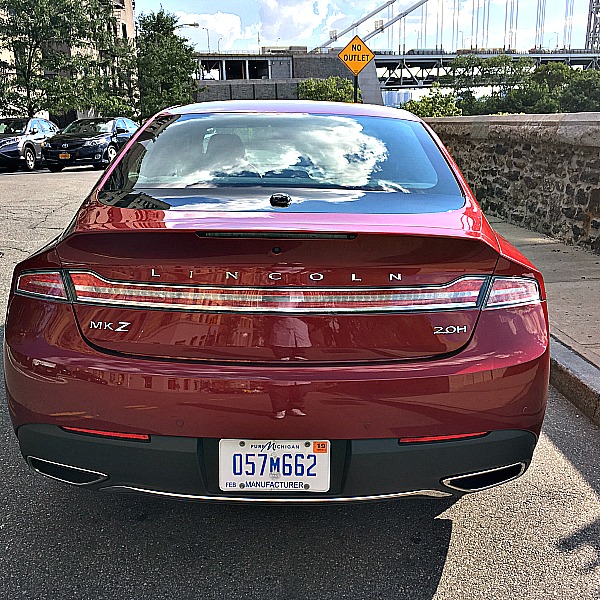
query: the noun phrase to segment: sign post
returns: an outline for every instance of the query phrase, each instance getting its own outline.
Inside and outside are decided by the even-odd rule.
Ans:
[[[359,37],[355,36],[344,49],[343,48],[337,56],[354,75],[354,102],[358,103],[358,75],[374,57],[373,53]]]

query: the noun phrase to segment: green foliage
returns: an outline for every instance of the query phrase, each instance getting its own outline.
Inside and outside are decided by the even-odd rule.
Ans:
[[[159,12],[141,15],[138,21],[138,36],[137,43],[138,51],[137,62],[139,77],[138,81],[140,94],[140,111],[142,119],[146,119],[164,108],[175,105],[186,104],[193,101],[195,93],[194,75],[197,69],[193,48],[188,42],[174,32],[178,17],[161,9]]]
[[[572,80],[576,76],[576,72],[572,68],[565,64],[560,62],[556,62],[539,66],[531,76],[532,81],[540,85],[546,85],[548,89],[549,93],[555,93],[565,88]]]
[[[600,112],[600,72],[596,70],[588,70],[586,71],[580,71],[573,77],[569,81],[561,90],[558,99],[560,107],[560,112]]]
[[[298,95],[299,99],[322,101],[347,102],[354,102],[354,85],[352,81],[338,76],[333,76],[323,79],[309,78],[299,83],[298,88]],[[361,97],[359,89],[359,102]]]
[[[456,106],[456,97],[452,94],[442,94],[439,84],[434,83],[428,95],[418,100],[410,100],[404,104],[402,108],[420,117],[431,117],[454,116],[461,115],[462,111]]]
[[[501,55],[483,58],[473,55],[461,55],[452,62],[449,75],[441,79],[443,85],[453,90],[457,105],[464,115],[491,114],[538,113],[600,111],[600,72],[596,70],[583,71],[558,62],[537,66],[527,56],[514,60],[508,55]],[[477,96],[475,90],[483,87],[489,88],[490,92],[486,95]]]
[[[5,66],[4,96],[3,112],[11,114],[26,114],[30,116],[43,109],[56,113],[77,109],[97,108],[103,102],[102,98],[112,96],[117,87],[114,54],[131,54],[131,49],[118,48],[123,42],[116,38],[116,23],[111,2],[104,0],[0,0],[0,49],[7,51],[10,57]],[[124,102],[127,95],[120,92],[116,95]]]

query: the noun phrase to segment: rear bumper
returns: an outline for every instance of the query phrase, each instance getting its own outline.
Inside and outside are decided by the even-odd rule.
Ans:
[[[95,146],[91,147],[82,147],[75,149],[61,150],[43,149],[42,154],[47,164],[68,166],[74,164],[103,164],[107,162],[105,159],[106,146]],[[65,153],[71,154],[69,159],[62,159],[58,156]]]
[[[191,438],[168,436],[151,436],[150,443],[107,439],[67,432],[56,426],[37,424],[20,426],[17,433],[22,453],[34,470],[60,480],[102,491],[145,493],[181,499],[241,502],[302,503],[374,500],[416,495],[435,497],[461,496],[468,491],[477,491],[518,477],[528,467],[537,439],[531,432],[512,430],[495,431],[481,438],[440,442],[399,444],[397,439],[336,440],[332,442],[331,459],[331,489],[326,493],[292,492],[223,492],[218,487],[218,440],[213,438]],[[483,473],[469,480],[451,481],[456,476]]]
[[[539,434],[546,406],[549,371],[549,359],[544,306],[522,307],[504,311],[483,312],[471,343],[456,356],[430,361],[324,367],[293,365],[266,367],[152,360],[103,353],[89,346],[81,337],[74,321],[72,307],[65,303],[46,303],[34,298],[12,296],[5,332],[5,372],[8,406],[15,429],[35,423],[109,431],[189,438],[298,439],[358,440],[449,435],[515,429]],[[294,417],[294,407],[306,414]],[[286,411],[285,418],[275,418],[280,411]],[[531,332],[520,326],[524,322]]]

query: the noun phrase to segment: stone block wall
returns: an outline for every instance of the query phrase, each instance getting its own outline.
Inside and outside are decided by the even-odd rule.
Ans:
[[[578,113],[573,114],[448,117],[427,120],[452,154],[485,212],[574,244],[581,245],[600,254],[600,113]]]
[[[197,102],[229,100],[278,99],[289,100],[298,98],[297,88],[300,80],[296,79],[285,79],[283,80],[226,80],[222,81],[200,80],[197,95]]]
[[[327,78],[333,76],[337,76],[351,80],[353,80],[353,75],[337,56],[337,53],[329,54],[306,54],[294,55],[293,60],[293,77],[302,79],[309,78]]]

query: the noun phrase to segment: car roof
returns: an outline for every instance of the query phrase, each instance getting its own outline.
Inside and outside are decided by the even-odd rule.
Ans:
[[[371,104],[314,101],[300,100],[249,100],[245,101],[231,100],[229,101],[205,102],[173,107],[163,110],[160,114],[181,115],[188,115],[202,113],[248,112],[263,113],[305,113],[331,115],[368,116],[391,118],[414,121],[421,121],[418,117],[404,110]]]
[[[106,121],[115,120],[123,117],[90,117],[86,118],[82,118],[78,119],[72,122],[87,121]]]

